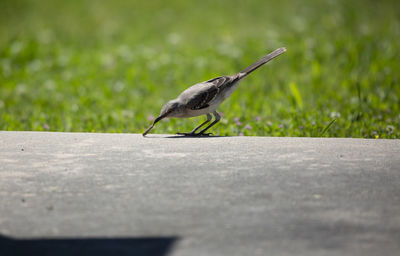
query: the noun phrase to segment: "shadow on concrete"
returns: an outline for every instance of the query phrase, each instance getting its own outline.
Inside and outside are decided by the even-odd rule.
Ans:
[[[106,256],[116,255],[123,256],[143,255],[150,256],[167,256],[173,245],[178,239],[177,237],[154,237],[132,238],[63,238],[23,239],[11,238],[0,235],[0,256],[29,256],[38,255],[43,256],[58,255],[65,256],[69,255]]]
[[[170,135],[172,136],[163,137],[166,138],[174,138],[178,139],[179,138],[188,138],[188,139],[193,138],[197,138],[204,139],[209,138],[213,138],[228,137],[226,136],[216,136],[212,135],[208,136],[191,136],[175,135]]]
[[[158,136],[154,136],[154,137],[148,135],[143,138],[150,139],[183,139],[185,138],[190,139],[194,139],[192,138],[199,139],[215,138],[228,137],[232,137],[230,136],[220,136],[216,135],[204,136],[193,136],[175,135],[171,135],[162,137]]]

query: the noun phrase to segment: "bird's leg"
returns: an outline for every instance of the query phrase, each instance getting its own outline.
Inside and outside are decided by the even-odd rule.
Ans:
[[[207,116],[207,120],[206,121],[202,123],[191,131],[192,132],[186,133],[177,133],[178,135],[193,136],[199,135],[195,133],[198,129],[202,127],[212,119],[212,115],[208,113],[205,115]]]
[[[213,113],[213,114],[215,118],[215,120],[209,125],[204,129],[198,133],[196,134],[199,135],[209,135],[212,133],[205,133],[205,131],[212,127],[214,125],[218,122],[220,121],[221,117],[215,110]]]
[[[198,126],[189,133],[191,134],[195,134],[195,132],[206,124],[211,121],[212,117],[213,116],[209,113],[207,113],[206,116],[207,116],[207,120]]]

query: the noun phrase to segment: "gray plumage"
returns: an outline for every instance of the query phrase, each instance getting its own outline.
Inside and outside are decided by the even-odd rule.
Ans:
[[[193,117],[203,115],[207,115],[207,120],[188,133],[177,133],[179,134],[189,136],[196,136],[209,135],[204,132],[214,125],[220,120],[220,116],[215,109],[227,98],[230,96],[237,87],[242,79],[258,68],[286,51],[286,48],[279,48],[259,60],[240,72],[230,76],[223,76],[193,85],[184,91],[175,99],[170,101],[162,107],[160,115],[155,120],[151,126],[143,133],[143,137],[152,129],[157,122],[166,117],[185,118]],[[214,115],[215,119],[212,123],[198,133],[195,132],[207,123],[211,121],[212,117],[210,113]]]

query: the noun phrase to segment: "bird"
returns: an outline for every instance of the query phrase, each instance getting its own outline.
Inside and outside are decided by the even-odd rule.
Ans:
[[[179,135],[196,137],[199,136],[209,136],[213,133],[207,133],[205,132],[221,120],[221,115],[216,111],[219,105],[231,95],[245,77],[258,68],[287,51],[285,47],[281,47],[268,54],[240,72],[233,75],[217,77],[200,83],[195,84],[185,90],[175,99],[168,101],[162,108],[160,114],[146,131],[141,135],[146,136],[156,123],[165,118],[187,118],[206,115],[207,119],[191,131],[186,133],[176,133]],[[200,131],[197,131],[212,120],[212,114],[216,119],[206,127]]]

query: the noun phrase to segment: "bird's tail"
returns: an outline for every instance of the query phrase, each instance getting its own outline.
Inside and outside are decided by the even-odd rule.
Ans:
[[[283,48],[279,48],[272,52],[267,55],[254,63],[245,69],[240,72],[241,73],[245,74],[244,76],[249,74],[261,66],[278,56],[285,52],[286,52],[286,48],[282,47]]]

